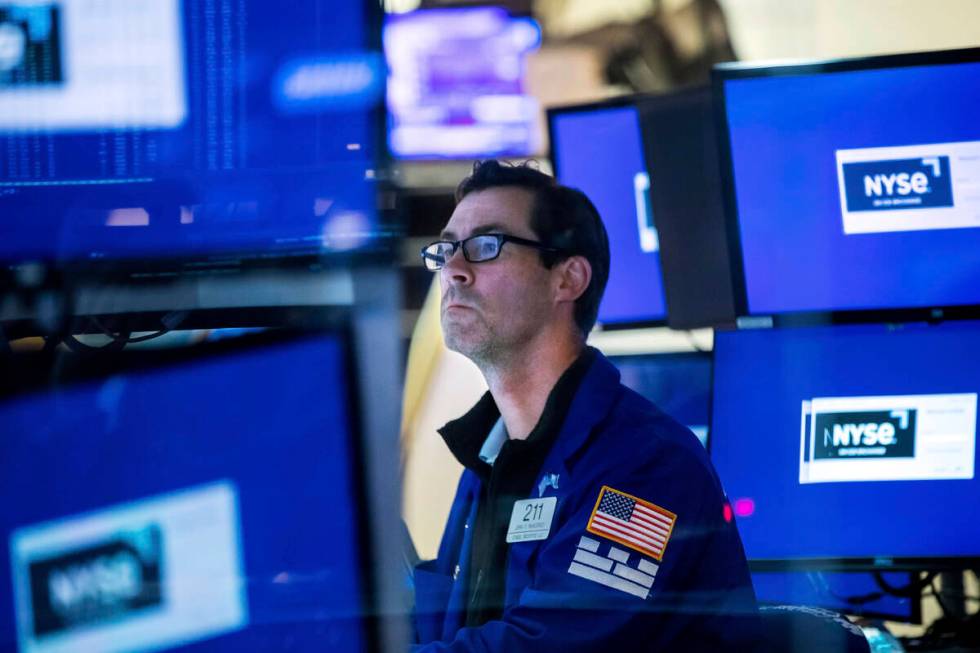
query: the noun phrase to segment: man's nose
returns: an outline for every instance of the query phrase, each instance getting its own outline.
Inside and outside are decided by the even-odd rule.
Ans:
[[[466,260],[461,247],[459,247],[453,254],[448,257],[442,269],[443,280],[453,285],[468,285],[472,283],[474,278],[472,268],[472,264]]]

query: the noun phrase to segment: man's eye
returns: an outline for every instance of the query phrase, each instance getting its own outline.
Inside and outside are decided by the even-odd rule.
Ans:
[[[496,254],[498,245],[496,239],[492,238],[482,239],[479,243],[479,255],[482,257],[491,257]]]

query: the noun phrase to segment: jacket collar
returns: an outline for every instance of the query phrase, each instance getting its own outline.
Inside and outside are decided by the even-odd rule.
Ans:
[[[569,470],[569,463],[587,443],[594,429],[609,413],[618,395],[620,387],[620,372],[601,352],[594,350],[595,354],[591,365],[577,390],[554,447],[546,459],[541,471],[542,476],[546,479],[557,476],[555,488],[560,491],[562,480],[568,478]],[[540,494],[539,490],[544,484],[537,484],[534,495]]]
[[[511,447],[518,447],[522,452],[540,451],[534,455],[543,458],[554,449],[553,443],[566,428],[581,388],[601,354],[593,348],[587,347],[558,380],[550,393],[539,421],[527,439],[510,443]],[[483,477],[487,475],[490,466],[482,454],[488,450],[486,445],[503,426],[498,409],[491,394],[487,391],[472,409],[461,417],[446,424],[439,431],[450,450],[460,463]]]
[[[500,413],[490,392],[486,392],[472,408],[462,416],[449,422],[438,430],[454,457],[465,467],[483,476],[490,466],[479,457],[479,453],[494,424],[500,419]]]
[[[617,368],[597,350],[590,346],[556,384],[556,390],[579,363],[587,366],[576,389],[564,415],[542,415],[542,422],[553,420],[559,423],[553,427],[560,429],[542,468],[544,474],[558,474],[560,484],[562,476],[567,477],[567,463],[586,443],[595,425],[605,418],[617,396],[620,374]],[[464,466],[484,477],[490,466],[480,458],[479,454],[489,434],[501,416],[491,394],[487,392],[465,415],[442,426],[439,432],[458,461]],[[555,397],[551,395],[547,403],[553,405]],[[540,422],[536,430],[545,425]]]

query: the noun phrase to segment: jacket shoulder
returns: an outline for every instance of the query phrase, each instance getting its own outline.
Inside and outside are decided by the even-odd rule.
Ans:
[[[606,461],[600,467],[607,467],[618,476],[632,471],[636,473],[653,472],[659,477],[666,471],[687,483],[705,483],[720,491],[720,486],[706,450],[692,431],[662,411],[657,406],[631,389],[621,385],[606,418],[598,425],[586,457]]]

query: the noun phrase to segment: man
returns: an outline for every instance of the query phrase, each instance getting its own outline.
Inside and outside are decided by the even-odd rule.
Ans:
[[[618,371],[597,351],[586,346],[608,276],[609,252],[606,231],[590,200],[531,167],[480,162],[456,190],[457,205],[439,241],[422,249],[427,268],[439,272],[442,292],[441,321],[447,346],[473,360],[485,377],[490,391],[465,415],[440,430],[449,448],[465,467],[436,560],[420,565],[415,572],[416,604],[414,619],[419,651],[502,651],[745,650],[756,605],[742,547],[717,478],[697,437],[620,383]]]

